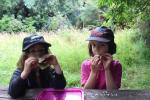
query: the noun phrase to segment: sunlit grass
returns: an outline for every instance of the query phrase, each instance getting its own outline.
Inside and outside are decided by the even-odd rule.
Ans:
[[[77,30],[73,29],[69,30],[62,30],[57,32],[43,33],[38,33],[44,36],[46,40],[47,41],[52,44],[52,47],[50,47],[51,52],[56,55],[59,61],[64,72],[64,74],[67,80],[67,87],[80,87],[80,66],[83,60],[84,60],[89,57],[88,54],[87,43],[89,43],[85,41],[89,34],[88,30]],[[150,87],[150,80],[149,78],[150,74],[148,73],[150,70],[148,63],[148,59],[143,56],[146,50],[148,53],[148,49],[145,48],[144,43],[140,41],[136,43],[130,39],[134,35],[132,34],[132,30],[125,30],[123,31],[119,31],[114,35],[116,36],[115,40],[117,44],[117,52],[114,56],[114,59],[118,59],[121,63],[123,68],[122,87],[124,89],[137,89],[146,88]],[[22,41],[25,36],[29,35],[25,33],[20,33],[22,34],[1,34],[0,37],[0,85],[3,86],[8,86],[9,82],[10,79],[13,72],[16,68],[16,63],[21,53],[22,45]]]

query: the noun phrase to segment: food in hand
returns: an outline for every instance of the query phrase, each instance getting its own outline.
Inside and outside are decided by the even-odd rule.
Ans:
[[[38,61],[40,69],[43,69],[41,70],[45,69],[50,66],[46,61],[48,60],[45,58],[39,58]]]

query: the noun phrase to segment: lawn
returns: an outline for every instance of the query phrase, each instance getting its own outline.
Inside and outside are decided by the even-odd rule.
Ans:
[[[119,59],[122,64],[123,69],[122,84],[122,89],[139,89],[150,88],[150,69],[149,58],[148,60],[149,55],[145,55],[145,54],[149,54],[149,49],[145,47],[142,41],[138,41],[138,43],[131,40],[134,35],[131,30],[123,30],[121,31],[117,31],[115,35],[116,36],[115,40],[117,44],[117,52],[114,56],[114,59]],[[69,30],[65,30],[56,32],[45,33],[42,33],[42,34],[48,42],[52,44],[52,47],[50,47],[51,52],[56,55],[59,61],[64,72],[64,74],[67,80],[67,87],[80,87],[80,66],[83,60],[84,60],[89,57],[88,52],[87,45],[88,43],[89,42],[85,41],[89,34],[88,30],[78,30],[73,29]],[[25,36],[29,35],[29,33],[20,33],[12,34],[4,33],[0,35],[0,86],[8,86],[9,82],[10,79],[13,72],[16,68],[16,63],[19,58],[21,54],[22,45],[22,41]]]

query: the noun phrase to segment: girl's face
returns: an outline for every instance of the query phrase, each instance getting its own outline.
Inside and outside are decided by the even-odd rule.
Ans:
[[[108,52],[108,44],[95,41],[90,41],[90,43],[92,47],[92,51],[94,55],[101,55]]]
[[[29,56],[33,56],[39,58],[45,55],[46,53],[46,49],[43,45],[39,44],[37,44],[35,45],[30,48],[29,49]]]

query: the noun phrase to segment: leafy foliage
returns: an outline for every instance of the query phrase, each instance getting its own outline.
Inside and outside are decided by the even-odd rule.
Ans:
[[[142,0],[142,3],[141,0],[123,0],[125,1],[119,0],[98,0],[98,6],[101,7],[105,6],[109,6],[109,8],[105,14],[106,18],[107,17],[110,21],[111,19],[112,25],[116,25],[122,27],[120,28],[124,28],[124,27],[133,25],[136,21],[136,18],[140,16],[143,20],[147,19],[149,14],[150,14],[150,9],[149,4],[150,6],[150,1],[148,0]]]
[[[106,23],[107,25],[110,21],[109,25],[113,27],[121,27],[122,29],[126,28],[130,28],[137,29],[136,35],[133,40],[134,40],[138,41],[139,39],[144,41],[147,46],[150,46],[149,43],[150,45],[150,15],[150,1],[148,0],[123,0],[125,1],[119,0],[98,0],[98,6],[100,7],[109,6],[108,10],[107,11],[104,15],[106,16],[109,21],[107,22]]]
[[[14,18],[14,16],[10,16],[10,17],[6,15],[0,20],[0,30],[1,28],[0,32],[5,32],[3,31],[8,32],[22,32],[20,31],[25,32],[34,32],[35,31],[35,27],[32,26],[34,22],[32,19],[33,18],[27,18],[23,21],[22,22]]]

